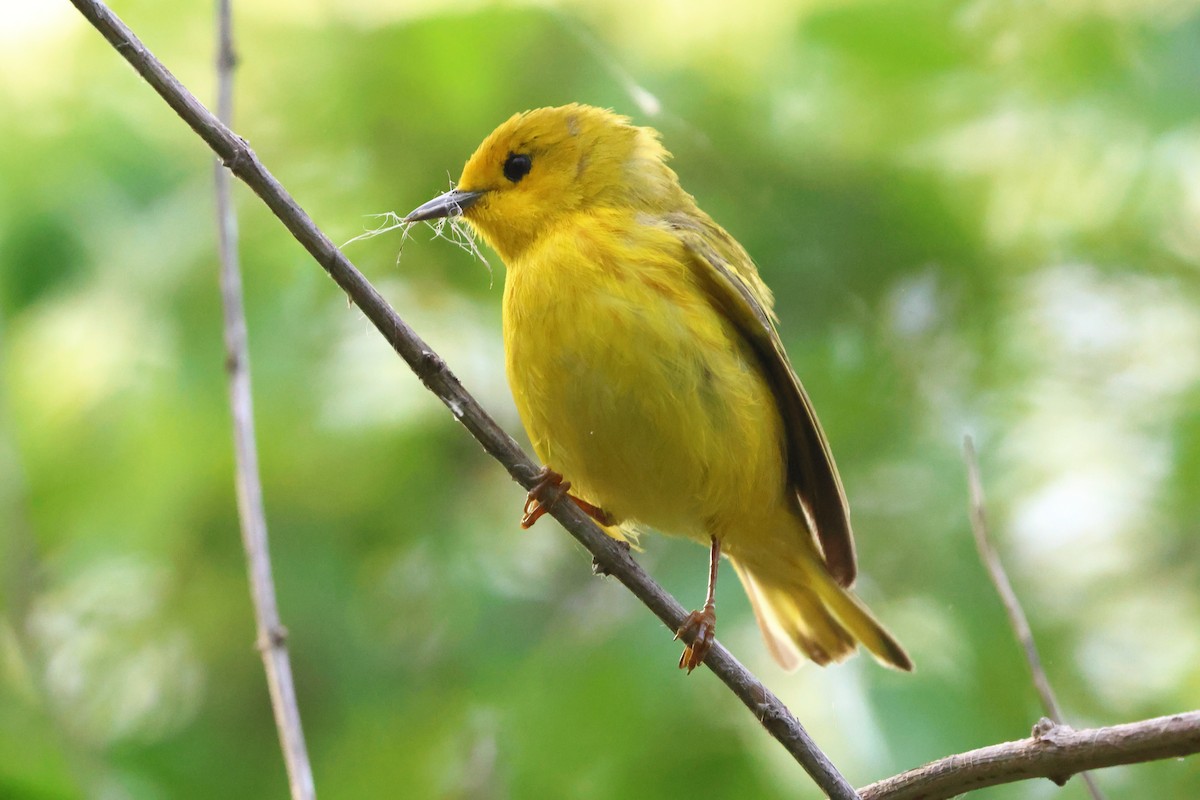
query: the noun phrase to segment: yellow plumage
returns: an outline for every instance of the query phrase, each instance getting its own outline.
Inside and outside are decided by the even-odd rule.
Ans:
[[[798,665],[800,653],[821,664],[846,658],[860,642],[884,664],[910,670],[906,653],[847,589],[855,576],[855,558],[842,486],[819,424],[775,334],[771,295],[746,252],[682,190],[655,132],[603,109],[572,105],[517,114],[488,136],[468,162],[456,189],[413,212],[411,220],[461,213],[506,263],[503,316],[507,374],[521,418],[540,459],[572,482],[572,494],[603,509],[616,525],[643,525],[708,544],[713,537],[735,565],[772,655],[787,669]]]

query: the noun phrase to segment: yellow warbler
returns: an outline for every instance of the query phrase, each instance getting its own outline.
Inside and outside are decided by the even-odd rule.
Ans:
[[[845,659],[860,643],[885,665],[909,671],[910,657],[848,589],[856,576],[856,559],[844,492],[825,436],[776,332],[772,296],[745,250],[683,191],[656,132],[606,110],[577,104],[516,114],[488,136],[467,162],[456,188],[419,207],[406,218],[409,222],[461,215],[492,246],[507,266],[502,307],[507,375],[523,424],[546,469],[526,504],[526,527],[569,488],[575,501],[617,537],[641,525],[710,545],[709,592],[704,607],[690,615],[678,635],[689,641],[679,665],[692,671],[708,653],[715,625],[714,591],[719,556],[727,555],[745,587],[769,650],[782,667],[792,669],[803,655],[820,664]]]

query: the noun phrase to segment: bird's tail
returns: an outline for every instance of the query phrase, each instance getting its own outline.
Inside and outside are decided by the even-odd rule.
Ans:
[[[905,650],[883,627],[859,599],[837,583],[814,554],[811,558],[805,557],[791,570],[771,569],[769,578],[751,571],[736,560],[731,560],[750,600],[755,616],[768,648],[775,660],[787,670],[795,669],[801,662],[801,654],[820,665],[845,660],[861,643],[882,665],[909,672],[914,667]]]

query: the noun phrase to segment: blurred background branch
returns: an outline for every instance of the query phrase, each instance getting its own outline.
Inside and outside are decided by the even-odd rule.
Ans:
[[[313,800],[315,788],[295,691],[285,629],[280,619],[269,550],[268,534],[255,433],[250,360],[238,246],[237,216],[232,199],[229,173],[219,161],[214,166],[214,176],[224,337],[235,457],[235,477],[238,511],[257,630],[256,645],[264,666],[273,712],[293,800]],[[216,0],[216,32],[217,118],[226,125],[231,124],[234,100],[234,72],[236,65],[231,0]]]
[[[983,486],[973,439],[968,434],[962,443],[967,471],[971,525],[979,555],[1004,606],[1009,622],[1024,653],[1034,685],[1046,715],[1052,722],[1060,725],[1064,723],[1063,715],[1041,661],[1033,635],[1026,616],[997,551],[988,534]],[[1080,776],[1094,800],[1103,800],[1103,794],[1090,774],[1084,770]]]

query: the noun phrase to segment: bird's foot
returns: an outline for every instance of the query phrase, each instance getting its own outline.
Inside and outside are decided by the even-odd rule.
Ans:
[[[565,496],[601,525],[608,526],[616,523],[612,516],[599,507],[570,494],[571,482],[563,480],[563,476],[547,467],[543,467],[534,486],[529,490],[523,510],[521,526],[525,530],[531,527],[558,502]]]
[[[714,604],[705,604],[704,609],[692,611],[685,619],[675,636],[675,640],[683,639],[690,642],[685,648],[679,660],[679,668],[686,669],[689,674],[704,661],[714,641],[716,616]]]

